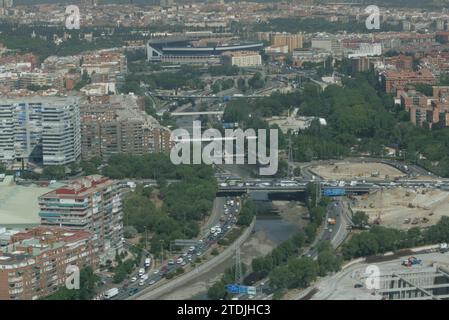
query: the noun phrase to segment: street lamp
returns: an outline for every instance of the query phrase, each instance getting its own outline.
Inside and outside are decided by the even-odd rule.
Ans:
[[[147,246],[148,238],[147,226],[144,226],[145,232],[145,250],[147,250]]]
[[[163,263],[164,253],[164,249],[163,245],[164,241],[163,239],[160,240],[161,246],[161,267]]]

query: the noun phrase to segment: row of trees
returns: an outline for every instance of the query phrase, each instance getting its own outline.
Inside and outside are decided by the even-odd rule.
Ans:
[[[115,155],[109,158],[107,166],[103,168],[102,173],[107,176],[115,179],[132,178],[153,179],[160,180],[175,179],[186,180],[191,177],[204,178],[209,178],[213,176],[213,170],[210,166],[200,165],[173,165],[168,155],[161,153],[156,153],[154,154],[148,154],[140,156],[124,154]]]
[[[192,166],[175,166],[169,160],[167,155],[161,154],[151,154],[142,156],[119,155],[111,158],[107,167],[103,168],[103,173],[113,178],[136,178],[157,179],[159,183],[159,190],[138,185],[135,191],[127,196],[124,201],[125,225],[134,227],[139,233],[148,232],[144,237],[148,237],[152,252],[158,254],[162,247],[169,248],[170,242],[176,239],[194,238],[199,232],[199,224],[211,211],[217,188],[212,168],[204,165]],[[168,183],[166,179],[176,179],[176,182]],[[154,200],[161,203],[156,207]]]
[[[234,80],[232,79],[227,79],[223,80],[219,79],[220,80],[216,80],[211,87],[213,93],[217,93],[221,91],[229,89],[234,87]]]
[[[174,90],[183,88],[190,89],[203,89],[205,86],[205,82],[200,79],[201,71],[200,69],[192,66],[182,65],[180,70],[174,72],[170,71],[149,74],[131,73],[126,76],[124,85],[120,90],[125,93],[132,92],[138,94],[142,94],[143,90],[141,87],[141,82],[152,89],[157,89]]]
[[[428,244],[433,244],[445,242],[449,242],[449,217],[443,216],[437,224],[423,231],[417,227],[412,228],[406,231],[378,226],[373,226],[370,230],[355,234],[343,245],[342,252],[345,259],[349,259],[366,256],[374,255],[396,250]]]
[[[242,206],[238,217],[237,224],[243,226],[249,226],[253,220],[257,212],[255,202],[251,199],[245,199]]]

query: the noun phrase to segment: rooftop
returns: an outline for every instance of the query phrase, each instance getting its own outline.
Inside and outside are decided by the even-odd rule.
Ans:
[[[52,190],[50,187],[26,186],[21,186],[13,184],[0,184],[0,226],[23,225],[34,225],[39,224],[40,220],[38,213],[39,213],[38,197]]]

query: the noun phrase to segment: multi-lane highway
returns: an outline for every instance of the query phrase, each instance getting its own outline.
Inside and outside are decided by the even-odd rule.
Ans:
[[[234,199],[228,198],[227,201],[220,200],[217,205],[222,205],[222,210],[214,210],[225,215],[213,215],[209,223],[217,223],[212,227],[207,229],[203,229],[203,236],[197,240],[196,244],[187,249],[183,253],[176,257],[165,261],[161,267],[154,270],[146,270],[143,276],[134,274],[122,284],[119,290],[119,294],[113,297],[114,300],[122,300],[141,293],[146,292],[159,285],[162,280],[166,278],[168,274],[174,275],[178,269],[183,268],[193,263],[205,254],[209,250],[215,246],[217,242],[224,238],[233,227],[237,221],[237,216],[240,210],[240,203]]]

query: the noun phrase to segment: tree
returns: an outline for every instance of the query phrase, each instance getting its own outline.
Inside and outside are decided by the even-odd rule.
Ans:
[[[224,298],[226,294],[226,290],[225,285],[222,281],[217,281],[213,286],[208,289],[207,294],[210,299],[215,300],[219,300]]]
[[[369,217],[365,212],[361,211],[356,211],[353,216],[352,220],[355,225],[358,226],[364,226],[368,224]]]
[[[248,82],[249,86],[253,89],[259,89],[264,87],[265,85],[265,81],[263,78],[261,73],[260,72],[256,72],[253,77],[248,80]]]
[[[326,241],[327,242],[321,242],[318,246],[318,259],[317,259],[319,267],[319,276],[325,276],[329,272],[335,272],[340,270],[342,259],[335,254],[335,251],[330,242]]]
[[[43,177],[49,179],[59,180],[65,177],[66,175],[65,171],[65,167],[61,165],[56,165],[54,166],[45,166],[43,169]]]
[[[96,162],[92,159],[88,161],[81,161],[80,165],[85,175],[89,175],[98,174],[98,170],[97,167]]]
[[[296,177],[300,176],[301,174],[301,168],[299,167],[295,167],[293,171],[293,175]]]

